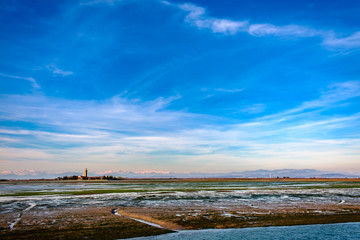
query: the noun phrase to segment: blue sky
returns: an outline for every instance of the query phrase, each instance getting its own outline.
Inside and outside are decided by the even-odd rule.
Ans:
[[[237,1],[233,0],[215,1],[95,0],[69,1],[13,0],[0,2],[0,174],[68,171],[88,168],[97,173],[125,171],[194,172],[228,172],[260,169],[301,168],[360,172],[360,1]]]

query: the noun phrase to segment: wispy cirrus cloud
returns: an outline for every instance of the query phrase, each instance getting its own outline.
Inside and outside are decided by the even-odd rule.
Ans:
[[[258,104],[254,104],[241,109],[240,111],[245,113],[254,114],[264,112],[266,108],[266,105],[261,103],[256,103]]]
[[[261,117],[257,119],[258,120],[253,122],[262,125],[277,124],[291,122],[295,120],[304,120],[308,119],[306,124],[303,122],[298,125],[309,124],[309,129],[313,124],[326,125],[330,125],[335,126],[331,122],[349,121],[354,119],[351,117],[347,118],[335,117],[327,117],[326,120],[320,116],[315,114],[337,107],[340,104],[348,102],[352,99],[360,96],[360,81],[347,81],[345,82],[340,82],[334,83],[326,87],[320,94],[319,98],[309,101],[305,101],[297,106],[280,112],[267,115]],[[355,114],[355,119],[357,119],[357,114]],[[317,120],[314,122],[315,115]],[[330,122],[327,122],[328,119]]]
[[[99,129],[112,129],[115,131],[125,131],[129,129],[143,129],[147,127],[154,126],[154,128],[161,128],[176,120],[186,122],[186,118],[196,116],[181,112],[166,111],[166,107],[172,102],[180,97],[176,96],[165,98],[161,97],[151,101],[144,102],[132,101],[116,96],[108,100],[96,102],[94,101],[75,101],[53,98],[49,98],[39,95],[11,95],[1,97],[0,102],[7,102],[0,107],[0,119],[5,120],[19,120],[30,121],[42,124],[47,124],[66,127]],[[52,111],[54,114],[47,114]],[[130,126],[137,126],[135,128]]]
[[[162,1],[163,4],[176,7],[179,9],[188,13],[185,18],[185,22],[186,22],[200,29],[208,29],[215,33],[219,33],[233,35],[243,32],[251,35],[257,37],[273,36],[280,37],[293,37],[298,38],[313,37],[317,37],[321,39],[324,46],[330,47],[334,49],[343,49],[360,48],[360,32],[356,32],[349,36],[350,37],[340,38],[336,37],[337,34],[330,30],[315,29],[310,27],[293,24],[279,26],[269,23],[252,23],[244,20],[240,21],[223,18],[216,18],[208,16],[205,8],[190,3],[180,4],[176,4],[166,1]]]
[[[214,18],[207,15],[206,13],[206,9],[193,4],[186,3],[186,4],[173,5],[184,11],[188,12],[184,20],[200,29],[210,29],[213,33],[236,34],[240,32],[246,32],[251,35],[259,37],[271,35],[276,36],[282,36],[305,37],[315,36],[323,34],[322,32],[304,26],[294,25],[277,26],[272,24],[267,23],[259,24],[252,24],[247,21],[237,21],[229,19]]]
[[[19,76],[11,75],[0,73],[0,77],[8,78],[13,79],[18,79],[28,81],[31,83],[33,88],[35,89],[39,89],[40,87],[40,86],[34,78],[30,77],[23,77]]]
[[[227,89],[221,88],[217,88],[214,90],[220,92],[232,93],[241,92],[245,90],[243,89],[238,89],[240,88],[234,89]]]
[[[305,37],[311,37],[319,35],[323,34],[322,33],[313,29],[303,26],[296,25],[276,26],[275,25],[266,23],[267,24],[253,24],[249,25],[247,32],[251,35],[259,37],[264,36],[270,35],[277,36],[286,36]]]
[[[329,105],[356,97],[360,97],[360,82],[358,81],[345,81],[347,82],[342,82],[334,83],[328,86],[326,90],[323,91],[319,99],[311,101],[305,102],[299,107],[299,110],[317,107],[320,107]]]
[[[360,47],[360,32],[356,32],[347,37],[338,37],[339,34],[330,29],[331,30],[316,29],[311,27],[294,24],[282,25],[275,25],[271,23],[252,23],[247,20],[236,20],[224,18],[217,18],[208,15],[205,8],[191,3],[184,3],[178,4],[168,1],[158,1],[161,3],[168,6],[175,7],[187,13],[184,20],[191,25],[203,30],[209,30],[214,33],[230,35],[235,35],[239,33],[247,33],[252,36],[257,37],[276,36],[274,37],[302,38],[317,37],[322,40],[322,44],[330,49],[336,50],[339,49],[351,49]],[[82,2],[81,5],[88,5],[107,4],[111,6],[124,2],[123,0],[92,0],[94,1]]]
[[[185,3],[187,4],[183,4],[177,5],[179,8],[189,13],[185,18],[185,21],[195,26],[200,29],[211,29],[214,33],[235,34],[240,31],[246,31],[248,25],[248,21],[234,21],[226,19],[221,19],[209,17],[206,15],[206,11],[204,8],[191,4]]]
[[[360,46],[360,32],[356,32],[351,35],[347,37],[343,38],[337,38],[334,33],[328,34],[324,39],[324,45],[335,48],[359,48]]]
[[[30,166],[38,161],[49,161],[59,165],[76,158],[79,166],[84,162],[99,169],[96,165],[101,162],[139,171],[150,169],[165,171],[184,171],[190,167],[195,171],[202,170],[205,163],[207,171],[229,171],[240,164],[248,168],[279,167],[291,161],[292,166],[301,167],[316,167],[332,160],[334,167],[340,158],[349,163],[360,156],[359,144],[360,138],[352,129],[359,124],[360,113],[328,115],[322,112],[360,96],[360,82],[356,81],[333,83],[320,94],[318,99],[303,102],[296,107],[284,110],[278,113],[245,119],[236,124],[216,124],[219,120],[217,116],[201,115],[182,111],[166,110],[177,97],[161,98],[146,102],[132,101],[117,97],[104,101],[81,101],[57,99],[41,96],[1,96],[0,101],[8,103],[0,105],[1,121],[20,121],[42,126],[44,130],[33,130],[25,127],[19,128],[4,127],[0,129],[0,140],[2,144],[0,151],[3,161],[15,161],[22,158]],[[254,104],[246,110],[251,113],[262,112],[264,105]],[[349,133],[336,138],[331,132],[340,129]],[[219,160],[225,163],[223,169],[219,169]],[[346,170],[350,167],[338,168]],[[137,167],[132,164],[136,161]]]
[[[57,75],[66,76],[74,74],[72,71],[66,71],[59,68],[52,64],[48,65],[47,64],[46,68],[51,71],[54,75]]]
[[[360,81],[347,81],[345,82],[340,82],[334,83],[330,85],[324,90],[322,92],[319,98],[315,100],[307,101],[303,102],[302,104],[295,108],[289,110],[285,112],[286,114],[291,113],[296,113],[323,107],[329,107],[334,104],[360,96]]]

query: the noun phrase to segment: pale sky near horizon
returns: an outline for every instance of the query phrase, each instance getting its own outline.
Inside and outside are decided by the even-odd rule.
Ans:
[[[136,171],[209,172],[228,172],[260,169],[307,168],[322,170],[360,172],[360,1],[339,0],[257,1],[227,0],[219,1],[97,0],[63,1],[29,0],[0,1],[0,175],[15,173],[82,171],[86,167],[95,172],[115,170]]]

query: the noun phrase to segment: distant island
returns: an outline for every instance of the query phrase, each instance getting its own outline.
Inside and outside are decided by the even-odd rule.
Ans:
[[[124,178],[120,177],[115,177],[111,175],[107,176],[88,176],[88,171],[86,167],[83,174],[83,175],[78,176],[74,175],[70,176],[57,177],[56,180],[121,180]]]

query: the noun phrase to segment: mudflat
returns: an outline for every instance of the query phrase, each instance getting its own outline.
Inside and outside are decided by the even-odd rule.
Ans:
[[[234,179],[191,179],[151,180],[141,179],[141,180],[90,182],[81,181],[75,182],[58,182],[50,181],[0,184],[1,189],[0,200],[0,229],[1,239],[118,239],[161,234],[186,229],[231,228],[296,225],[328,223],[355,222],[360,222],[360,182],[356,179],[326,179],[326,181],[310,179],[297,179],[293,181],[286,179],[259,180],[249,179],[244,180]]]
[[[153,235],[172,232],[165,229],[157,228],[123,217],[111,214],[111,208],[105,207],[84,207],[82,208],[72,208],[45,210],[34,210],[25,214],[21,220],[15,226],[12,230],[9,230],[3,220],[1,226],[1,239],[117,239]]]
[[[277,226],[348,222],[360,222],[360,206],[350,206],[342,207],[331,205],[322,205],[286,206],[272,205],[265,208],[253,208],[237,206],[226,212],[211,208],[193,208],[189,207],[183,208],[165,208],[159,207],[151,209],[135,207],[123,208],[118,211],[120,215],[112,214],[113,207],[91,207],[56,209],[49,210],[35,209],[23,215],[21,219],[11,231],[6,220],[11,221],[14,216],[2,215],[1,226],[1,239],[117,239],[162,234],[185,229],[231,228],[269,226]],[[150,223],[159,224],[161,228],[151,226],[136,220],[143,220]]]

